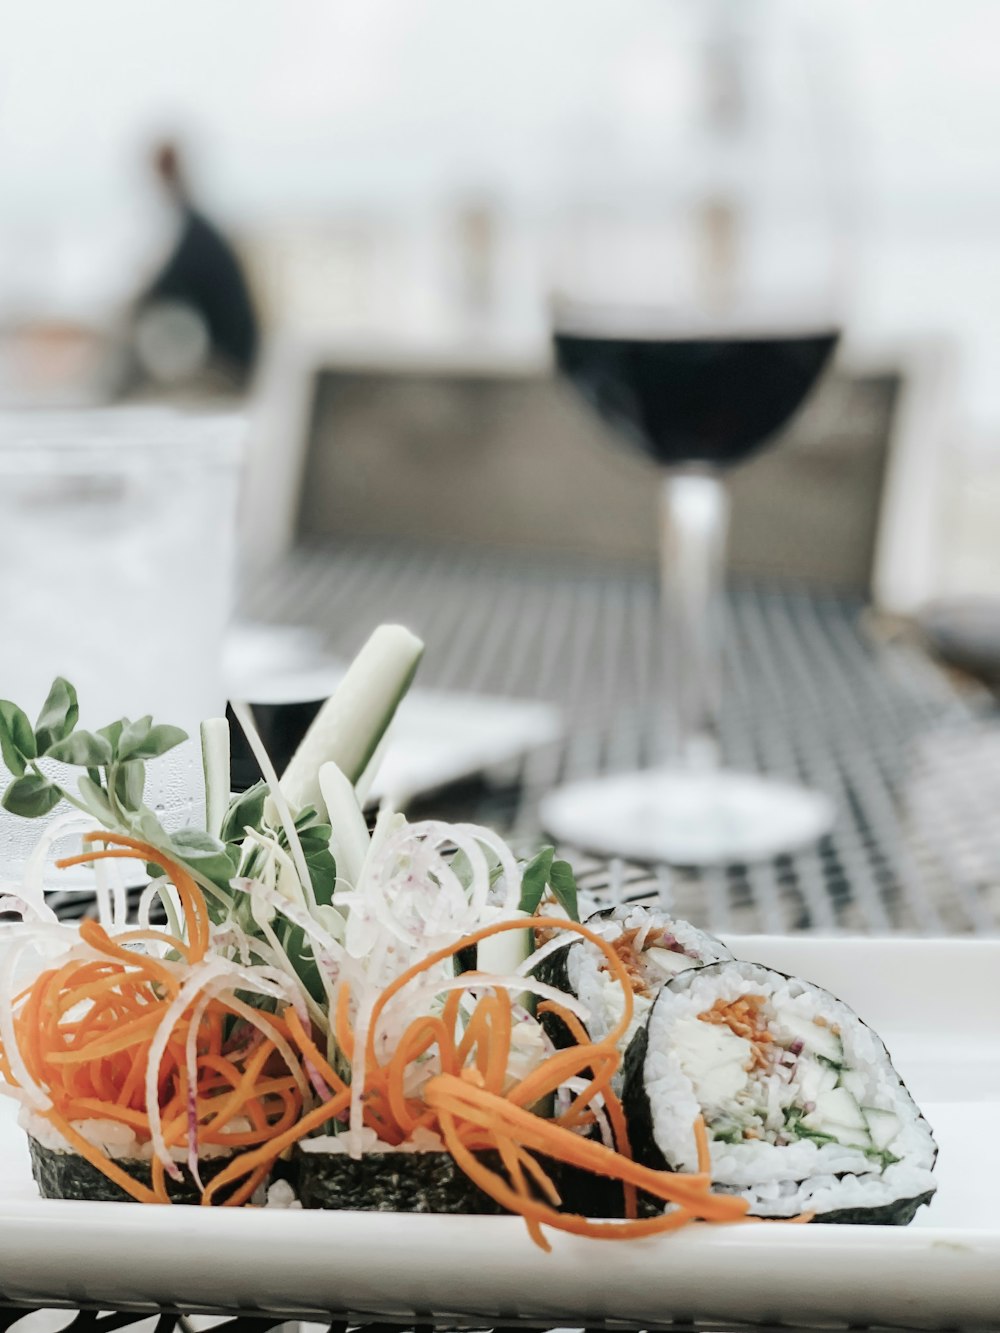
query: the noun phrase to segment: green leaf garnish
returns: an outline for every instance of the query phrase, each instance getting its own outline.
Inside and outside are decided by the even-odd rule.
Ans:
[[[113,813],[109,798],[98,780],[89,774],[79,778],[78,787],[82,801],[87,808],[101,823],[108,824],[113,821]]]
[[[146,807],[142,807],[130,817],[127,831],[133,835],[155,846],[166,847],[170,846],[171,841],[154,813]],[[175,840],[178,835],[174,835]]]
[[[37,751],[35,736],[26,714],[12,702],[7,700],[0,700],[0,751],[5,765],[13,776],[19,777],[24,774],[27,761],[36,757]]]
[[[239,849],[226,844],[202,830],[194,828],[184,828],[174,833],[170,839],[172,848],[183,862],[203,875],[219,888],[228,890],[231,879],[237,874]]]
[[[145,763],[140,759],[133,759],[116,766],[114,784],[115,795],[118,801],[125,809],[135,811],[141,807],[143,798],[145,782]]]
[[[117,755],[119,739],[128,720],[123,718],[98,729],[96,734],[103,737],[107,740],[111,747],[113,754]]]
[[[149,725],[150,719],[145,717],[137,722],[124,727],[118,745],[118,758],[122,760],[137,759],[149,759],[159,757],[188,739],[188,735],[184,730],[167,724]],[[145,724],[145,730],[136,731]]]
[[[531,915],[536,913],[548,888],[571,920],[579,921],[577,886],[574,873],[568,862],[554,859],[554,847],[546,846],[541,849],[523,870],[519,909]]]
[[[574,873],[569,863],[564,860],[554,860],[549,873],[549,885],[554,895],[571,920],[579,922],[577,886]]]
[[[554,857],[554,847],[547,846],[542,848],[528,864],[522,873],[521,894],[518,908],[531,916],[536,912],[544,895]]]
[[[35,737],[38,754],[45,754],[57,742],[61,741],[73,731],[79,716],[79,710],[76,689],[62,677],[55,677],[35,725]]]
[[[62,800],[62,794],[59,788],[42,775],[30,773],[17,778],[7,788],[0,803],[11,813],[27,818],[37,818],[48,814]]]
[[[265,803],[268,792],[267,783],[260,781],[249,788],[231,801],[222,824],[221,838],[225,843],[242,839],[245,829],[249,827],[259,830],[262,822]]]
[[[86,731],[76,731],[62,739],[52,743],[45,752],[46,756],[66,764],[89,768],[98,768],[111,764],[113,757],[111,745],[104,736]]]

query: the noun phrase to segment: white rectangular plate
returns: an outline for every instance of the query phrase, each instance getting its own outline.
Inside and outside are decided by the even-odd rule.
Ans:
[[[195,1309],[239,1308],[286,1313],[343,1313],[397,1319],[533,1320],[554,1325],[620,1320],[644,1326],[683,1319],[728,1322],[905,1326],[909,1328],[1000,1328],[1000,941],[800,938],[745,937],[729,940],[738,955],[799,974],[838,993],[884,1036],[898,1068],[934,1127],[940,1146],[938,1195],[909,1228],[756,1225],[723,1227],[694,1226],[673,1235],[641,1241],[598,1242],[552,1233],[553,1252],[542,1253],[515,1218],[165,1208],[39,1200],[31,1179],[26,1145],[10,1104],[0,1105],[0,1298],[114,1305],[159,1303]]]

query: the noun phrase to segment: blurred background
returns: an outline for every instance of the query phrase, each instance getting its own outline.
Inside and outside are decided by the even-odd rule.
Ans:
[[[273,744],[288,744],[280,709],[314,703],[375,622],[400,617],[428,639],[427,665],[391,780],[413,806],[493,820],[526,844],[540,835],[539,802],[558,783],[655,763],[669,748],[656,608],[657,464],[679,460],[647,439],[630,453],[615,436],[631,408],[575,394],[553,371],[553,302],[675,301],[711,322],[724,307],[732,338],[829,330],[837,354],[812,393],[773,416],[779,439],[731,475],[730,586],[718,745],[727,764],[808,784],[830,804],[831,817],[803,849],[691,868],[603,854],[591,873],[618,893],[657,892],[716,928],[991,931],[1000,920],[1000,734],[994,731],[992,686],[1000,676],[1000,377],[1000,92],[993,67],[1000,15],[990,0],[550,0],[424,0],[250,0],[35,3],[7,11],[0,46],[0,411],[71,414],[85,434],[89,411],[173,408],[247,423],[239,510],[238,617],[224,659],[225,691],[275,711]],[[0,587],[7,602],[17,595],[12,571],[34,536],[59,543],[59,524],[17,502]],[[201,550],[203,530],[175,517],[151,524],[163,539]]]

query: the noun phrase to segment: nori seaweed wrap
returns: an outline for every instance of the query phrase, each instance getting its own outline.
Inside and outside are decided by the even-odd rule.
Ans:
[[[931,1130],[892,1065],[884,1044],[847,1006],[823,989],[754,964],[728,961],[681,974],[660,991],[645,1027],[637,1032],[626,1055],[624,1100],[635,1157],[651,1167],[685,1171],[698,1169],[694,1124],[700,1115],[706,1124],[715,1187],[746,1198],[753,1216],[782,1218],[810,1212],[817,1221],[906,1225],[933,1194],[936,1147]]]
[[[330,1151],[327,1145],[336,1144],[338,1139],[307,1139],[295,1149],[293,1186],[304,1208],[399,1212],[496,1214],[505,1211],[466,1176],[450,1153],[441,1148],[424,1150],[394,1150],[383,1145],[356,1158],[340,1148]],[[499,1154],[485,1153],[483,1162],[495,1171],[499,1166]]]
[[[28,1142],[33,1175],[42,1198],[97,1201],[102,1202],[136,1202],[133,1198],[115,1182],[79,1154],[45,1145],[29,1134]],[[174,1204],[199,1204],[202,1192],[185,1164],[177,1163],[183,1178],[178,1182],[167,1177],[166,1190]],[[152,1183],[152,1167],[149,1159],[123,1158],[115,1162],[140,1184],[150,1187]],[[205,1160],[198,1165],[202,1183],[207,1185],[230,1160],[228,1155]],[[226,1193],[222,1193],[219,1201],[224,1201]]]
[[[381,1144],[354,1159],[339,1146],[329,1150],[338,1140],[325,1137],[305,1140],[294,1150],[290,1180],[303,1207],[316,1209],[463,1214],[505,1214],[505,1210],[465,1175],[449,1152],[437,1147],[393,1149]],[[622,1215],[622,1193],[618,1183],[543,1157],[543,1165],[559,1191],[564,1210],[591,1217],[618,1217]],[[502,1171],[500,1153],[490,1150],[474,1154],[489,1170]]]

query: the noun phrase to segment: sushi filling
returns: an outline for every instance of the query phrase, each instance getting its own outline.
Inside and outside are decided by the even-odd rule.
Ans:
[[[781,1217],[807,1207],[818,1210],[851,1205],[860,1200],[877,1207],[903,1195],[915,1196],[935,1189],[931,1172],[936,1152],[930,1130],[893,1070],[881,1042],[848,1008],[822,990],[745,963],[706,968],[678,981],[662,993],[649,1020],[644,1082],[656,1145],[673,1169],[693,1170],[698,1157],[689,1125],[699,1113],[705,1118],[715,1183],[743,1194],[760,1211]]]
[[[869,1083],[862,1072],[846,1067],[840,1026],[820,1014],[804,1015],[787,1003],[779,1008],[767,996],[749,993],[733,1001],[716,1000],[711,1007],[677,1022],[673,1036],[679,1062],[705,1112],[710,1139],[731,1145],[747,1141],[768,1143],[781,1147],[801,1141],[856,1148],[882,1167],[899,1160],[890,1149],[903,1124],[893,1109],[869,1105]]]

